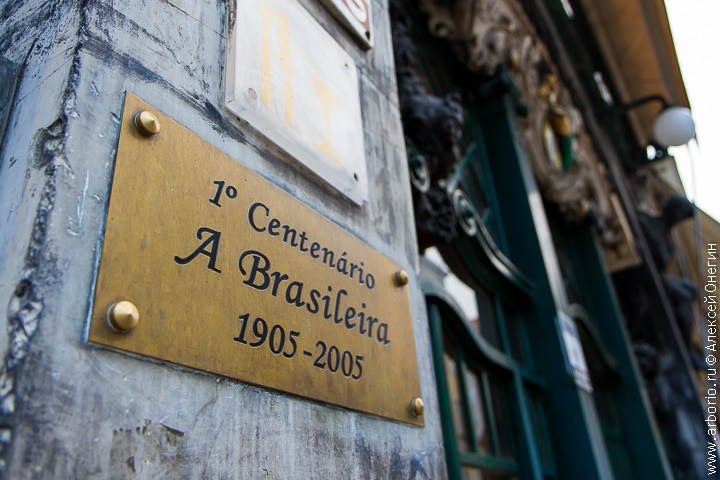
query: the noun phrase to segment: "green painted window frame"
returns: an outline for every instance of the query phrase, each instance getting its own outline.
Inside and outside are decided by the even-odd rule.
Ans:
[[[542,378],[523,364],[488,344],[476,330],[471,327],[453,300],[439,287],[426,284],[425,289],[429,318],[433,358],[436,375],[449,478],[461,479],[463,466],[485,469],[519,478],[558,478],[554,464],[547,423],[542,412],[542,403],[538,401],[544,386]],[[482,454],[477,443],[477,436],[470,416],[473,412],[463,411],[464,429],[469,440],[470,451],[462,451],[459,447],[450,392],[448,375],[445,365],[445,345],[449,340],[453,345],[463,408],[467,409],[470,404],[467,391],[466,372],[470,368],[482,376],[483,413],[490,433],[493,454]],[[515,458],[504,458],[500,453],[499,431],[492,410],[496,406],[490,397],[489,384],[490,376],[503,382],[507,403],[500,406],[506,409],[509,421],[510,444]],[[535,394],[535,404],[531,405],[533,393]]]
[[[483,103],[482,86],[463,89],[463,103],[465,114],[465,128],[463,138],[464,158],[450,182],[465,193],[474,208],[472,214],[478,227],[476,235],[467,235],[463,232],[449,245],[437,247],[450,270],[475,291],[482,290],[489,293],[500,341],[493,345],[472,327],[459,308],[441,287],[427,285],[425,290],[431,327],[432,348],[439,394],[449,478],[462,479],[462,467],[477,467],[509,475],[513,478],[557,478],[547,422],[544,417],[541,399],[544,386],[542,379],[533,369],[533,360],[522,310],[532,303],[534,284],[510,261],[505,229],[497,207],[496,186],[488,162],[482,123],[474,110]],[[483,378],[484,406],[487,424],[492,434],[493,452],[497,453],[498,436],[487,384],[489,374],[503,379],[505,392],[510,404],[502,407],[508,409],[509,427],[514,443],[514,459],[508,459],[495,455],[480,455],[469,411],[464,411],[465,431],[469,432],[471,451],[460,451],[456,434],[444,357],[446,341],[452,341],[459,356],[457,363],[463,408],[467,409],[469,404],[465,374],[467,368],[471,368]],[[438,95],[445,95],[453,85],[443,74],[443,69],[432,68],[432,52],[417,44],[420,62],[427,74],[427,85]],[[513,318],[505,317],[511,305],[520,313]],[[534,397],[540,405],[532,404],[530,391],[536,392]]]

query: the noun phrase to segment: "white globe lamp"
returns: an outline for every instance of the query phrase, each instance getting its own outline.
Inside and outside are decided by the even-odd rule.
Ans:
[[[689,142],[695,135],[695,124],[689,108],[677,106],[671,106],[662,110],[656,119],[653,128],[653,135],[655,140],[661,145],[666,147],[683,145]]]

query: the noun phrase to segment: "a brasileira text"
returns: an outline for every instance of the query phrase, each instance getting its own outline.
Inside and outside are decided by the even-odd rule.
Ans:
[[[264,292],[286,303],[290,308],[334,324],[358,335],[372,339],[385,346],[391,343],[389,325],[372,313],[364,301],[352,301],[351,294],[347,289],[334,287],[331,282],[323,287],[309,283],[306,279],[294,278],[274,266],[269,255],[258,249],[247,249],[238,255],[237,267],[242,277],[242,284],[254,290]],[[363,261],[349,262],[346,251],[338,256],[335,251],[311,239],[307,232],[293,227],[272,216],[270,207],[261,202],[253,202],[247,212],[248,226],[255,232],[278,238],[289,248],[293,249],[299,255],[305,255],[369,290],[374,290],[376,277],[365,270]],[[207,269],[217,274],[223,274],[217,263],[222,251],[222,232],[207,226],[200,226],[195,234],[200,245],[184,256],[176,255],[173,260],[180,265],[187,265],[202,256],[207,258]],[[207,201],[221,209],[223,197],[233,201],[238,195],[237,189],[223,181],[215,181],[216,189],[214,196]]]

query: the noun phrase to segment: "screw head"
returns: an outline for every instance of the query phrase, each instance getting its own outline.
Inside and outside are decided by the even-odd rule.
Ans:
[[[412,415],[416,417],[423,415],[424,411],[424,403],[421,397],[416,397],[411,400],[410,406]]]
[[[407,285],[409,281],[409,277],[407,272],[403,269],[399,270],[395,273],[395,281],[398,286],[402,286]]]
[[[159,121],[155,115],[148,111],[142,111],[137,113],[134,117],[134,123],[137,129],[141,135],[146,136],[151,136],[159,133],[160,129],[160,125]]]
[[[107,324],[112,330],[118,333],[125,333],[130,331],[138,325],[140,318],[138,309],[131,301],[121,301],[110,306],[107,312]]]

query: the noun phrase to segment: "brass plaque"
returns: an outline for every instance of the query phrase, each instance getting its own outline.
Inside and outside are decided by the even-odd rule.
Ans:
[[[343,229],[207,143],[128,92],[125,103],[105,235],[88,338],[88,342],[162,360],[423,427],[423,416],[413,416],[411,400],[421,397],[408,289],[396,275],[397,265]],[[125,318],[108,322],[108,309],[123,300],[137,306],[138,324]],[[124,334],[111,329],[109,325],[128,325]],[[138,129],[134,117],[143,110],[153,115],[143,115]]]

